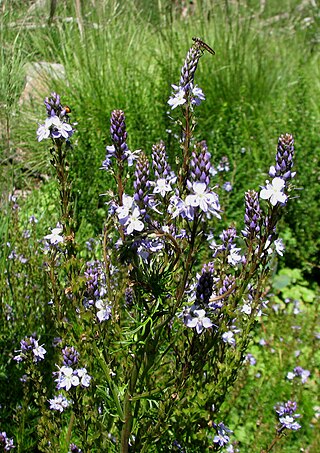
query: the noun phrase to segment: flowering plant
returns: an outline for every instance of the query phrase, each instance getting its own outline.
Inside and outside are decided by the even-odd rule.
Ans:
[[[239,229],[232,225],[221,231],[219,225],[223,212],[219,199],[219,191],[230,190],[229,184],[218,184],[217,173],[228,169],[229,163],[224,159],[214,168],[206,141],[195,139],[196,120],[195,112],[206,96],[194,82],[196,70],[204,51],[200,40],[195,40],[182,67],[179,85],[174,85],[168,104],[177,118],[173,121],[181,127],[180,152],[175,165],[169,160],[165,143],[161,140],[152,147],[151,157],[141,150],[129,151],[124,111],[115,109],[111,114],[111,139],[102,168],[115,181],[114,190],[105,195],[108,212],[100,245],[93,252],[86,265],[79,256],[75,239],[75,225],[72,219],[72,192],[68,174],[67,156],[71,148],[70,139],[74,131],[68,116],[69,109],[62,107],[59,96],[55,93],[45,101],[48,117],[38,130],[38,140],[50,139],[52,160],[60,186],[61,222],[46,237],[47,270],[50,276],[55,334],[63,337],[63,363],[54,370],[57,394],[47,401],[57,417],[72,407],[67,432],[68,444],[73,432],[86,451],[96,445],[105,451],[138,452],[166,450],[170,448],[220,449],[229,443],[232,431],[219,420],[219,410],[245,359],[251,332],[256,322],[267,310],[268,281],[274,252],[282,253],[283,247],[277,231],[277,223],[290,197],[294,150],[292,137],[289,133],[279,138],[275,164],[269,171],[270,178],[260,192],[249,190],[244,196],[245,209],[243,226]],[[45,349],[33,343],[33,353],[37,360],[44,359]],[[64,262],[64,274],[57,271],[59,262]],[[42,426],[50,439],[50,426],[44,428],[45,417]],[[79,355],[84,359],[80,368],[77,364]]]

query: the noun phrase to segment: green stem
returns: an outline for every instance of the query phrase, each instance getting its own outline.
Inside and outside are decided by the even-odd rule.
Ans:
[[[75,415],[73,411],[71,414],[70,420],[68,426],[68,428],[66,438],[66,445],[69,445],[70,443],[72,431],[73,426],[75,418]]]

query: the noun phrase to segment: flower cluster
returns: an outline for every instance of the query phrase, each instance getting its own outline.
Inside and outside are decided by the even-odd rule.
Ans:
[[[69,452],[67,453],[82,453],[82,450],[73,443],[72,442],[69,446]]]
[[[296,172],[290,172],[293,166],[294,152],[294,140],[291,134],[280,135],[278,142],[276,157],[276,162],[275,166],[271,166],[268,174],[272,177],[279,177],[286,181],[291,179],[295,177]]]
[[[43,139],[62,140],[68,140],[73,135],[74,131],[73,127],[71,126],[68,114],[72,110],[67,106],[62,106],[59,95],[55,93],[51,93],[51,98],[45,98],[45,104],[47,111],[47,117],[44,124],[40,124],[37,131],[38,141],[42,141]]]
[[[71,403],[71,401],[61,394],[60,394],[49,400],[51,410],[56,410],[62,413]]]
[[[111,304],[106,298],[107,291],[106,286],[106,278],[101,261],[95,261],[93,262],[88,262],[86,270],[84,273],[86,280],[86,290],[84,296],[83,305],[87,308],[94,305],[97,310],[97,317],[100,322],[107,320],[111,317]]]
[[[30,359],[37,363],[43,360],[46,353],[46,351],[42,345],[40,345],[34,336],[26,337],[20,341],[21,350],[15,351],[21,353],[14,357],[17,362],[21,362]]]
[[[284,191],[288,188],[288,182],[293,179],[296,173],[291,171],[293,165],[294,149],[294,141],[291,134],[280,135],[277,148],[276,159],[276,165],[269,168],[269,175],[274,178],[271,183],[267,180],[266,183],[266,187],[262,188],[260,195],[261,199],[269,200],[272,206],[283,205],[287,202],[288,196]]]
[[[203,140],[195,145],[193,150],[191,159],[189,172],[190,172],[189,178],[187,183],[189,188],[191,188],[193,182],[198,182],[205,183],[208,187],[210,183],[211,155],[208,151],[207,143]]]
[[[13,441],[13,438],[8,438],[6,432],[0,432],[0,445],[3,449],[3,451],[9,451],[15,448]]]
[[[75,349],[74,347],[67,347],[62,350],[63,356],[63,367],[58,367],[59,371],[53,373],[58,375],[57,379],[54,380],[57,382],[57,390],[64,389],[68,391],[73,387],[81,386],[82,387],[89,387],[92,378],[87,372],[86,368],[79,368],[75,369],[71,368],[78,364],[79,353]]]
[[[230,436],[233,432],[221,422],[218,424],[213,423],[212,425],[216,432],[216,434],[213,440],[213,441],[216,445],[220,447],[224,447],[226,445],[230,442]]]
[[[253,239],[259,234],[260,230],[260,225],[261,211],[259,202],[258,193],[252,190],[245,193],[245,214],[244,218],[245,228],[242,232],[242,234],[248,242]]]
[[[186,57],[183,67],[182,66],[180,81],[179,85],[172,85],[173,91],[168,103],[173,110],[180,105],[188,104],[191,108],[194,105],[198,106],[205,97],[201,89],[194,84],[194,77],[197,67],[199,60],[203,53],[196,43],[189,49]]]
[[[159,179],[166,180],[171,179],[172,175],[171,168],[168,162],[165,145],[163,141],[160,142],[152,146],[152,165],[155,177],[158,181]]]
[[[296,402],[290,400],[285,403],[278,403],[275,407],[275,411],[277,412],[279,419],[279,424],[278,433],[282,432],[284,429],[295,430],[299,430],[302,426],[295,420],[300,417],[300,414],[295,414],[296,409],[297,411],[297,406]]]
[[[121,164],[126,161],[130,168],[138,157],[141,150],[132,151],[128,148],[127,141],[127,133],[126,129],[125,116],[123,110],[114,110],[111,114],[110,125],[110,129],[111,137],[113,144],[106,147],[106,156],[101,168],[105,170],[109,170],[112,164],[112,160],[115,159]]]
[[[293,372],[288,372],[287,377],[288,380],[292,380],[296,378],[300,378],[302,384],[306,383],[311,373],[310,372],[310,371],[299,366],[298,366],[294,368]]]

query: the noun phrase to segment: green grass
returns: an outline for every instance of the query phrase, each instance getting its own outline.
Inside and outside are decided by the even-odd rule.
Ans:
[[[38,145],[33,138],[37,120],[41,121],[44,114],[41,98],[49,93],[43,93],[31,107],[18,107],[17,102],[21,88],[22,63],[29,61],[47,61],[64,64],[67,76],[61,83],[51,82],[49,91],[56,89],[72,109],[72,119],[78,122],[79,135],[71,160],[79,218],[85,217],[96,231],[100,228],[102,203],[99,194],[106,191],[106,182],[99,168],[104,157],[104,148],[109,142],[109,116],[112,109],[119,108],[125,110],[129,135],[128,141],[131,149],[143,148],[149,154],[152,144],[161,138],[166,141],[172,162],[179,148],[170,148],[171,140],[166,131],[174,127],[166,114],[170,85],[178,82],[181,64],[193,36],[201,36],[216,50],[216,57],[206,54],[201,60],[196,82],[204,89],[207,100],[199,110],[199,138],[206,139],[216,162],[224,155],[228,156],[237,172],[233,180],[234,190],[230,200],[229,211],[234,214],[234,221],[239,221],[243,203],[243,192],[249,187],[264,183],[266,165],[273,163],[277,135],[290,131],[296,138],[298,185],[308,189],[298,193],[303,211],[316,222],[320,220],[313,204],[317,190],[317,179],[313,170],[318,162],[319,98],[319,54],[315,51],[318,39],[316,11],[311,8],[298,9],[298,2],[289,2],[279,11],[277,2],[268,2],[264,11],[259,15],[259,3],[213,5],[209,2],[200,2],[191,7],[185,16],[169,2],[155,2],[126,2],[125,6],[114,2],[96,2],[96,9],[83,4],[81,33],[76,20],[66,21],[66,17],[76,16],[72,3],[66,8],[58,5],[57,18],[51,27],[42,27],[46,11],[32,16],[33,28],[12,29],[5,26],[8,19],[3,18],[3,33],[16,66],[3,65],[10,74],[4,74],[2,91],[10,98],[9,118],[12,123],[12,147],[25,151],[29,172],[49,173],[49,161],[46,147]],[[309,271],[317,260],[316,253],[318,246],[317,232],[309,226],[309,234],[305,236],[306,222],[299,211],[293,216],[291,212],[286,220],[300,245],[289,250],[288,259],[294,266],[301,265]],[[16,182],[22,176],[16,171]]]

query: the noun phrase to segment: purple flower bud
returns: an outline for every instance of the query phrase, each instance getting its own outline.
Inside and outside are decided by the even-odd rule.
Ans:
[[[183,88],[185,92],[188,92],[192,87],[194,80],[195,71],[196,71],[199,60],[202,54],[202,50],[194,44],[189,50],[186,57],[184,64],[181,70],[180,84],[179,84],[181,88]]]
[[[223,250],[230,250],[235,238],[236,238],[237,233],[235,228],[234,227],[230,227],[222,232],[220,236],[220,237],[223,242]]]
[[[79,354],[75,349],[73,346],[71,347],[64,347],[66,348],[62,349],[63,361],[63,365],[70,367],[78,363]]]
[[[272,177],[280,177],[286,181],[291,179],[295,176],[295,172],[290,172],[293,166],[294,150],[294,140],[292,135],[288,133],[280,136],[278,141],[276,157],[276,163],[275,167],[271,167],[270,171]]]
[[[36,343],[37,343],[35,338],[31,336],[32,337],[26,337],[22,340],[20,341],[21,351],[23,352],[27,352],[33,350],[33,349],[36,345]]]
[[[160,179],[161,178],[165,179],[169,177],[170,177],[171,169],[169,164],[168,163],[166,151],[164,142],[160,140],[160,142],[152,146],[152,165],[156,179]]]
[[[124,160],[126,151],[129,149],[126,143],[127,137],[125,118],[124,112],[121,110],[114,110],[111,114],[110,124],[111,123],[110,129],[111,137],[113,143],[116,150],[116,155],[119,160]]]
[[[235,282],[235,280],[234,276],[226,276],[223,281],[222,286],[219,291],[219,295],[223,295],[224,294],[231,289]],[[224,299],[220,300],[223,301]]]
[[[46,97],[44,101],[45,107],[46,105],[47,113],[48,117],[58,116],[62,121],[62,118],[66,117],[67,120],[68,118],[68,113],[70,113],[71,109],[67,106],[62,106],[61,104],[61,100],[60,95],[54,92],[52,92],[50,98]]]
[[[213,277],[214,267],[213,263],[209,263],[202,268],[202,274],[199,279],[196,290],[196,305],[200,306],[204,306],[208,305],[211,296],[213,291]]]
[[[246,192],[245,197],[245,217],[244,215],[245,230],[242,231],[243,236],[249,240],[251,240],[256,237],[259,233],[260,229],[260,223],[261,213],[259,201],[259,197],[258,193],[253,190]]]
[[[125,291],[125,304],[128,308],[132,307],[133,303],[133,291],[131,287],[127,287]]]
[[[209,187],[210,179],[210,173],[211,163],[210,161],[211,155],[208,151],[207,145],[205,141],[201,141],[194,146],[190,163],[190,174],[188,184],[190,188],[194,182],[200,182],[204,183]]]
[[[139,208],[141,213],[145,214],[147,206],[148,206],[149,198],[148,194],[150,186],[149,177],[149,163],[147,158],[145,154],[141,153],[138,160],[136,165],[134,186],[135,192],[134,199]]]
[[[87,306],[94,305],[94,303],[106,294],[106,279],[105,274],[103,270],[103,266],[101,265],[100,261],[95,261],[91,262],[87,262],[87,268],[84,274],[86,278],[86,290],[85,294],[84,305]]]

